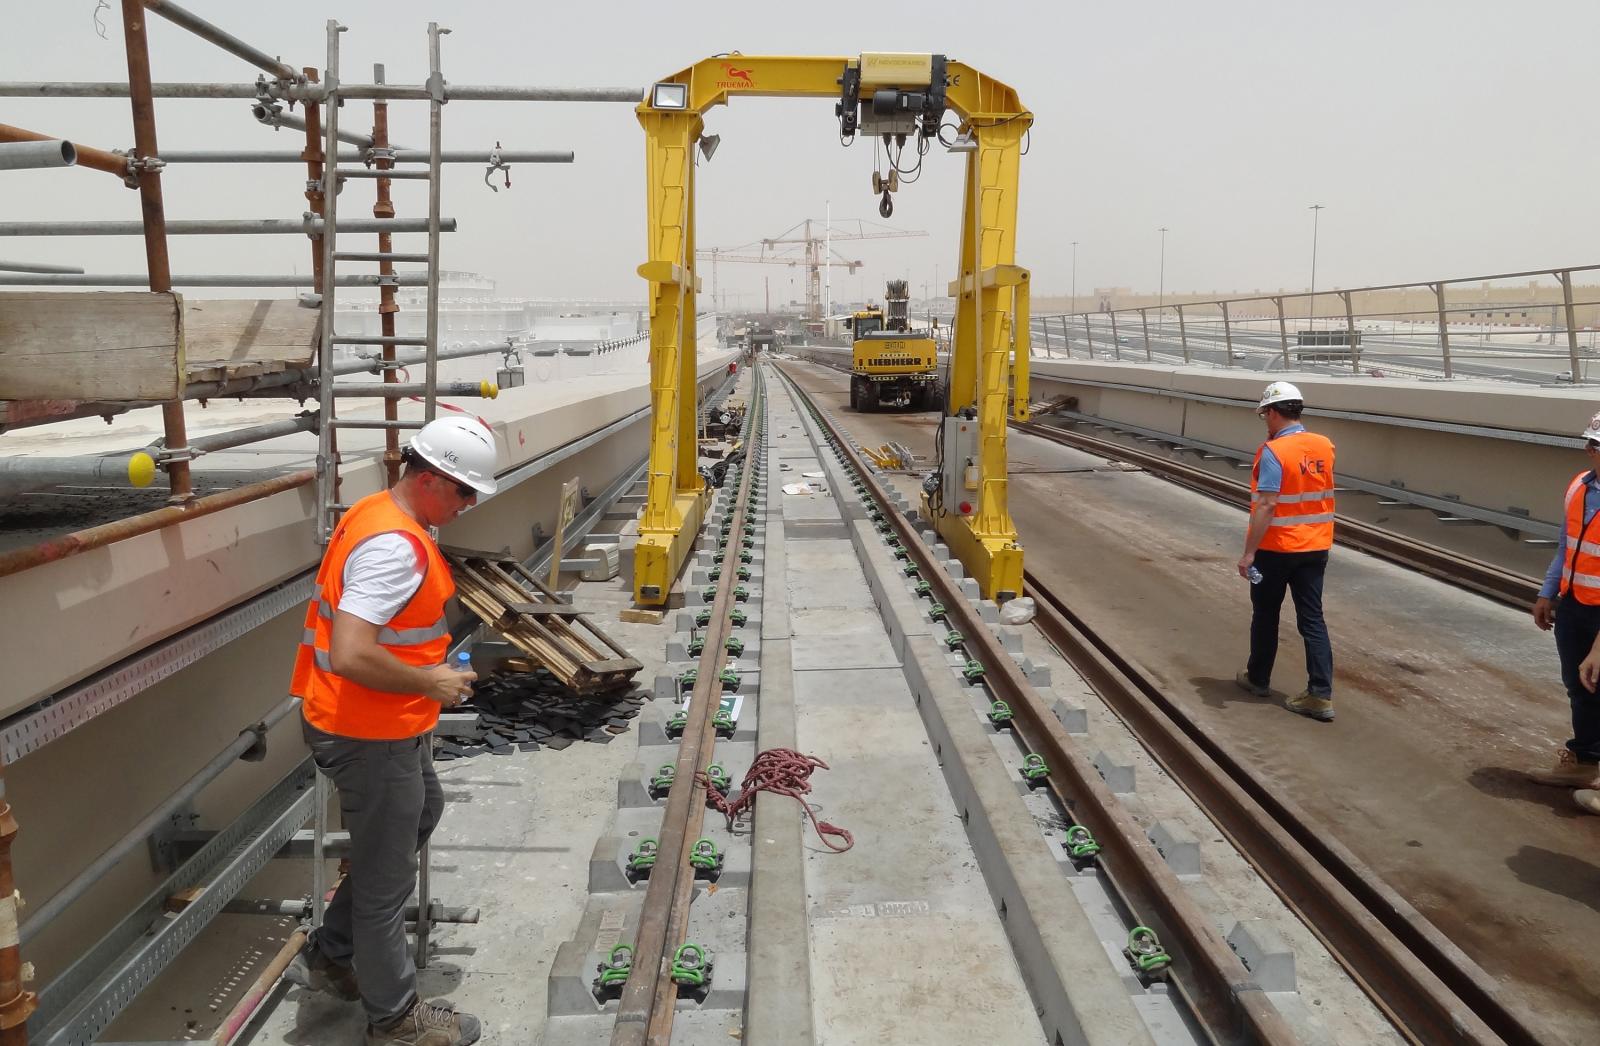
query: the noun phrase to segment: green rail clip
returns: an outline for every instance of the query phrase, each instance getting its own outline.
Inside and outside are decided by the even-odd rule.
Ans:
[[[726,769],[719,764],[713,763],[707,767],[706,774],[708,781],[717,791],[726,794],[731,786],[731,778]]]
[[[690,853],[689,860],[697,878],[717,879],[723,866],[724,856],[717,848],[714,842],[707,838],[702,838],[695,843]]]
[[[662,764],[654,776],[650,780],[648,792],[652,799],[660,798],[669,792],[675,778],[675,766],[671,764]]]
[[[1025,757],[1020,772],[1031,789],[1041,785],[1049,775],[1050,771],[1042,756],[1036,753],[1030,753]]]
[[[674,952],[671,967],[671,977],[675,984],[701,994],[708,987],[713,966],[712,956],[704,948],[693,942],[686,942]]]
[[[719,709],[712,721],[716,734],[730,739],[737,731],[737,722],[727,710]]]
[[[1129,932],[1128,945],[1123,951],[1134,969],[1144,978],[1159,979],[1172,961],[1153,930],[1143,926],[1136,926]]]
[[[655,838],[647,838],[641,840],[637,847],[631,852],[628,859],[627,876],[631,882],[648,877],[656,862],[658,855],[658,844]]]
[[[1014,713],[1006,702],[997,699],[991,706],[988,716],[991,723],[997,728],[1010,724],[1014,718]]]
[[[928,613],[931,621],[938,622],[945,620],[948,615],[947,609],[940,603],[935,601],[931,603],[928,609]]]
[[[608,998],[619,996],[631,972],[633,963],[633,952],[631,946],[624,944],[618,944],[612,948],[606,960],[597,965],[598,974],[593,983],[593,992],[597,1000],[603,1004]]]
[[[955,650],[964,644],[964,636],[959,630],[949,630],[944,638],[945,645],[951,650]]]
[[[745,649],[745,644],[743,640],[736,636],[729,636],[725,641],[725,650],[732,656],[741,656]]]
[[[680,711],[671,717],[668,721],[665,729],[668,739],[674,739],[682,736],[687,726],[687,711]]]
[[[1087,828],[1080,825],[1073,825],[1066,830],[1063,846],[1068,854],[1075,862],[1091,860],[1100,853],[1101,848]]]
[[[978,661],[969,659],[961,671],[965,680],[970,683],[974,683],[982,679],[985,674],[985,669]]]

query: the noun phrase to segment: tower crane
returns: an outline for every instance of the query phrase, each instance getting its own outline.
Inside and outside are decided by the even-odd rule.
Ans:
[[[758,264],[779,264],[793,267],[807,262],[807,258],[803,256],[769,255],[765,253],[765,246],[759,255],[736,253],[753,245],[746,245],[735,248],[702,248],[696,250],[696,258],[709,258],[712,265],[712,301],[720,311],[723,305],[718,292],[719,277],[718,268],[720,262]],[[852,276],[858,268],[864,265],[864,261],[847,259],[834,250],[831,263],[844,266]],[[810,274],[814,279],[815,271],[812,267]]]
[[[929,234],[924,230],[900,230],[857,219],[842,219],[838,221],[808,218],[775,237],[761,240],[762,246],[803,245],[807,270],[806,319],[814,321],[825,319],[822,289],[822,270],[831,250],[831,241],[925,237]],[[854,231],[839,231],[841,225],[847,229],[854,225]],[[803,229],[803,235],[792,235]]]

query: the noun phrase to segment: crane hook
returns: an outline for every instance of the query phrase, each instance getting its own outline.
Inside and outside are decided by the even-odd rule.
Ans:
[[[485,183],[492,191],[499,192],[499,187],[495,185],[491,179],[497,170],[503,173],[504,185],[508,190],[511,186],[510,173],[510,165],[502,161],[500,154],[501,144],[498,139],[489,157],[489,163],[484,176]]]

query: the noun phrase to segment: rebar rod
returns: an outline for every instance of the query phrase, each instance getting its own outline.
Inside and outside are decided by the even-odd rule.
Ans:
[[[323,223],[312,215],[296,219],[203,219],[170,221],[166,223],[166,235],[322,235]],[[63,221],[59,222],[0,222],[0,237],[48,236],[144,235],[142,223],[122,221]],[[383,231],[394,233],[424,233],[429,231],[428,221],[419,219],[378,220],[373,219],[358,219],[345,221],[341,227],[344,232],[373,233]],[[446,218],[440,221],[440,232],[456,232],[456,219]]]
[[[293,68],[169,0],[142,0],[145,7],[176,25],[250,63],[282,81],[295,81],[298,75]]]
[[[314,288],[314,277],[308,274],[194,274],[173,276],[166,280],[166,289],[182,287],[257,287]],[[23,273],[12,275],[0,274],[0,285],[23,286],[78,286],[97,287],[144,286],[147,278],[136,274],[46,274]],[[337,287],[376,287],[391,279],[398,286],[426,286],[426,273],[414,272],[385,277],[374,274],[341,275],[336,277]]]
[[[300,698],[289,697],[277,704],[257,723],[243,731],[218,754],[72,879],[69,883],[44,902],[22,926],[21,937],[24,941],[31,939],[80,899],[124,858],[136,850],[143,848],[151,835],[169,822],[173,814],[181,809],[248,751],[264,743],[268,731],[299,706]]]
[[[150,92],[151,74],[143,0],[121,0],[135,144],[134,160],[159,156],[153,100]],[[142,169],[139,185],[149,290],[168,293],[172,288],[160,167],[149,167]],[[167,447],[180,453],[187,443],[183,399],[177,398],[162,405],[164,434]],[[193,497],[187,460],[179,459],[168,469],[169,499],[174,504],[188,503]],[[7,277],[7,281],[71,281],[88,279],[86,275],[58,275],[42,274],[30,277]]]

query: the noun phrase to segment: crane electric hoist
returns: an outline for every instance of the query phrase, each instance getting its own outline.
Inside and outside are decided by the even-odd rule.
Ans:
[[[1023,592],[1022,550],[1007,505],[1007,413],[1026,421],[1029,345],[1028,272],[1015,264],[1018,175],[1023,138],[1033,119],[1011,88],[941,54],[864,53],[857,58],[739,55],[704,60],[652,86],[636,112],[647,136],[647,260],[637,271],[649,284],[652,420],[647,496],[635,558],[634,597],[640,605],[664,605],[702,521],[707,495],[697,470],[696,403],[695,149],[709,157],[718,137],[704,135],[704,115],[733,96],[833,98],[844,145],[858,133],[879,138],[892,163],[887,173],[873,175],[873,191],[881,193],[880,213],[888,217],[902,168],[898,151],[911,141],[917,162],[936,144],[966,156],[959,275],[948,287],[957,304],[948,390],[938,440],[940,468],[925,485],[924,513],[988,598],[1007,599]]]

